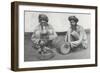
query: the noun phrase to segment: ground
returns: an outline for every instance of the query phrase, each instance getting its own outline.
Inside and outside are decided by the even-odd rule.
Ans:
[[[90,58],[90,34],[91,33],[87,32],[88,40],[88,48],[86,49],[79,48],[75,48],[75,50],[66,55],[63,55],[57,52],[58,51],[54,48],[55,49],[51,49],[54,51],[55,55],[52,59],[49,60],[65,60],[78,59],[86,59]],[[30,32],[25,32],[24,43],[24,60],[25,62],[30,61],[41,61],[37,58],[37,54],[38,55],[36,50],[32,48],[32,44],[31,37],[32,33]],[[60,40],[58,39],[54,40],[53,44],[57,44],[56,43],[58,44],[56,46],[60,45],[57,43],[62,43],[61,40],[62,39],[63,41],[64,37],[60,35],[60,36],[57,37],[61,39]]]

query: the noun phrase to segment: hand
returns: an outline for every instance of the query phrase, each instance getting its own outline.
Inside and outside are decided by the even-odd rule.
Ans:
[[[35,38],[34,43],[38,44],[39,40],[40,39],[36,39]]]
[[[46,43],[44,41],[40,41],[40,45],[41,43],[42,45]]]
[[[77,47],[78,45],[78,43],[76,42],[71,42],[71,48]]]

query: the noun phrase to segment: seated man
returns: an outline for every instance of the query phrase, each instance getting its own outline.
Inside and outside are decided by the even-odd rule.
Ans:
[[[53,27],[49,24],[48,23],[48,17],[44,14],[39,14],[39,23],[40,23],[35,29],[32,35],[32,38],[31,38],[33,42],[34,43],[39,45],[37,45],[38,51],[42,52],[46,51],[44,50],[49,48],[48,47],[51,43],[54,38],[57,37],[56,31],[55,33]],[[34,44],[34,46],[35,46],[35,45]]]
[[[70,23],[71,26],[68,31],[65,37],[65,41],[68,42],[71,48],[79,47],[79,46],[83,48],[87,48],[88,47],[87,44],[87,36],[85,31],[82,26],[81,26],[77,24],[78,20],[79,19],[74,16],[69,16],[68,21],[69,19]]]

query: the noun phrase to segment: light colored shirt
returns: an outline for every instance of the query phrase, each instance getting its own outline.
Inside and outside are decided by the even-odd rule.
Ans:
[[[65,41],[75,44],[76,44],[77,47],[78,45],[82,44],[86,47],[87,45],[87,36],[85,31],[82,26],[78,25],[76,26],[76,30],[72,30],[71,26],[67,32],[65,39]],[[84,45],[84,44],[85,44],[86,45]]]
[[[47,33],[47,36],[44,37],[45,40],[48,35],[48,40],[52,40],[57,37],[56,31],[55,33],[54,30],[52,26],[50,25],[49,25],[45,28],[44,29],[46,30],[42,30],[41,27],[41,25],[38,25],[33,32],[32,37],[31,36],[32,41],[36,40],[37,39],[42,39],[41,36],[41,34]]]

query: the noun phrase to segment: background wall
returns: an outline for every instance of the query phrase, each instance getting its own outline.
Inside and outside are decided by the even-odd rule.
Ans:
[[[11,7],[10,3],[15,0],[0,0],[0,73],[14,73],[14,72],[10,70],[10,62],[11,56],[10,58],[11,50],[11,10],[10,12]],[[98,67],[94,67],[78,68],[62,69],[48,70],[32,71],[20,72],[23,73],[34,73],[32,72],[37,73],[43,73],[41,72],[46,73],[67,73],[65,72],[70,73],[76,73],[74,72],[79,73],[86,73],[84,72],[89,73],[99,73],[100,71],[100,57],[98,57],[98,61],[99,63]],[[100,4],[99,6],[100,0],[31,0],[29,1],[35,2],[40,2],[51,3],[55,3],[70,4],[85,5],[89,5],[98,6],[98,13],[100,13]],[[98,32],[100,32],[100,28],[99,30],[100,24],[99,26],[100,21],[98,21]],[[98,45],[98,52],[100,52],[100,45]],[[100,38],[98,38],[98,43],[100,43]],[[100,14],[98,14],[98,20],[100,19],[100,17],[99,19]],[[98,33],[98,37],[100,37],[100,33]],[[29,0],[20,0],[23,1],[27,1]],[[97,54],[100,56],[100,53]]]
[[[34,28],[35,29],[38,24],[39,26],[39,22],[38,18],[39,14],[43,14],[47,15],[48,19],[49,19],[48,23],[53,26],[53,27],[56,32],[60,32],[67,31],[70,25],[68,18],[69,16],[73,16],[73,15],[77,17],[79,20],[78,25],[84,26],[82,27],[85,29],[89,29],[91,24],[91,14],[86,14],[88,13],[82,14],[77,13],[79,14],[76,13],[66,13],[68,12],[64,13],[66,12],[63,13],[59,12],[61,13],[51,12],[37,12],[33,11],[35,12],[31,11],[26,11],[25,14],[25,32],[33,32]]]

